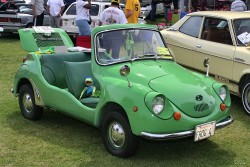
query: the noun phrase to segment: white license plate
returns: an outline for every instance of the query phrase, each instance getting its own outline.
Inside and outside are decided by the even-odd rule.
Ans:
[[[202,140],[214,135],[215,133],[216,122],[214,120],[213,122],[205,123],[206,124],[197,125],[195,129],[195,134],[194,141],[197,141]]]
[[[3,27],[0,27],[0,32],[3,32],[4,31]]]

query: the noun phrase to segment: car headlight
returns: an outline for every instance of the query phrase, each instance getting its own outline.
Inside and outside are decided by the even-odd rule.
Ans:
[[[227,95],[227,91],[225,87],[223,86],[221,87],[220,87],[219,91],[219,95],[222,100],[224,101],[226,99]]]
[[[163,97],[160,96],[156,96],[153,100],[152,102],[152,106],[153,112],[157,115],[161,113],[164,109],[165,102]]]

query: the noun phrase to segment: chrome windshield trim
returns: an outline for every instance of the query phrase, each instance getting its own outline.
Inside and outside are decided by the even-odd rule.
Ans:
[[[196,130],[190,130],[186,131],[174,133],[166,134],[156,134],[144,132],[141,132],[141,136],[144,138],[154,140],[166,140],[182,138],[193,136],[194,136],[194,131]],[[225,119],[217,123],[216,124],[216,128],[221,128],[230,124],[234,121],[232,116],[230,116]]]

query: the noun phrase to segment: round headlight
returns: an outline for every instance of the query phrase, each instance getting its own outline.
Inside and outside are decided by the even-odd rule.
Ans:
[[[222,100],[225,100],[227,96],[227,91],[225,87],[223,86],[221,87],[220,87],[219,91],[219,95]]]
[[[165,101],[164,103],[164,98],[159,96],[157,96],[157,98],[156,96],[152,102],[152,107],[153,111],[155,114],[159,114],[163,111],[164,107],[165,103],[164,105]]]

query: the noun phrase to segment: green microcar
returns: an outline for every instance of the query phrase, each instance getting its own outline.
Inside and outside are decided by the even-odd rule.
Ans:
[[[140,138],[155,140],[164,140],[188,137],[193,137],[194,141],[199,141],[214,135],[217,128],[226,126],[233,122],[230,112],[231,101],[227,86],[217,82],[209,77],[209,60],[204,60],[204,67],[207,71],[207,75],[203,75],[189,71],[176,63],[174,58],[164,42],[156,26],[141,24],[125,24],[95,27],[92,31],[91,38],[91,49],[80,47],[75,47],[69,37],[63,30],[49,27],[36,27],[19,30],[20,39],[23,49],[29,52],[23,60],[21,67],[17,70],[14,80],[13,94],[18,97],[20,109],[23,116],[30,120],[37,120],[42,117],[44,108],[52,109],[101,129],[103,141],[106,148],[112,155],[120,157],[130,157],[137,151]]]

